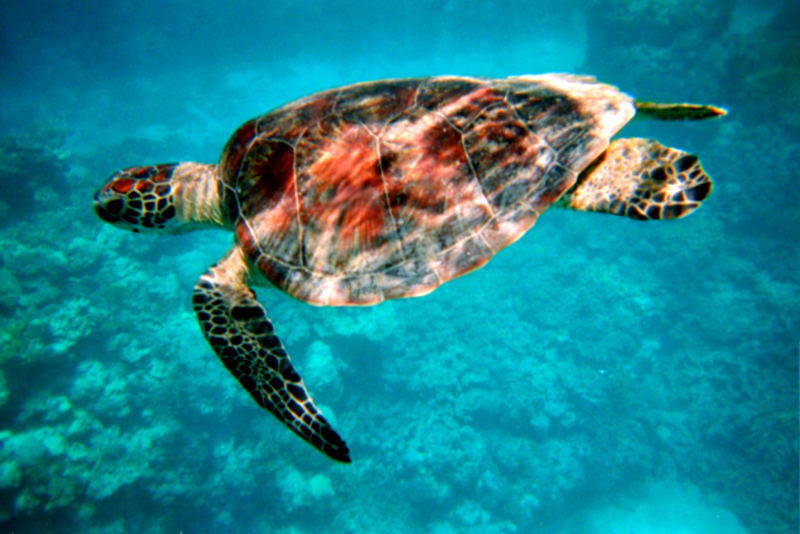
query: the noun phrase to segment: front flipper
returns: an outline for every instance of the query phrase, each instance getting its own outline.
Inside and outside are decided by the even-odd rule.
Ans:
[[[333,429],[315,405],[274,331],[266,312],[246,283],[247,267],[240,249],[235,246],[226,257],[202,276],[195,287],[193,295],[193,305],[204,334],[222,362],[260,406],[264,407],[298,435],[331,458],[343,462],[350,462],[348,447]]]

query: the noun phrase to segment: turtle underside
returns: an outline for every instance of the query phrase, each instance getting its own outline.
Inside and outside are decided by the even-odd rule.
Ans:
[[[222,177],[233,192],[227,198],[230,211],[239,215],[235,232],[248,257],[273,284],[299,299],[321,305],[372,304],[386,299],[425,294],[444,282],[482,266],[498,251],[520,237],[575,181],[578,173],[608,146],[609,138],[634,115],[630,98],[616,89],[587,78],[559,75],[491,80],[451,77],[373,82],[321,93],[288,105],[244,124],[229,141],[222,155]]]

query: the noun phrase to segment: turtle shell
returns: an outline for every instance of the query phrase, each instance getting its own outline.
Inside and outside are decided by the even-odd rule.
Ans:
[[[220,165],[232,213],[238,213],[235,232],[250,261],[277,287],[302,300],[319,305],[358,305],[428,293],[444,282],[483,266],[497,252],[519,238],[575,181],[578,173],[607,148],[610,138],[635,114],[630,96],[590,78],[567,75],[521,76],[498,80],[458,77],[390,80],[364,83],[319,93],[284,106],[241,126],[225,147]]]

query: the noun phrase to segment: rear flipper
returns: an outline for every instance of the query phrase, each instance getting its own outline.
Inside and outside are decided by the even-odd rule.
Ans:
[[[636,101],[635,104],[638,118],[646,118],[661,120],[701,120],[721,117],[727,115],[727,110],[723,108],[711,105],[694,104],[686,103],[663,103]]]
[[[575,183],[559,200],[558,206],[583,211],[595,211],[627,216],[639,220],[669,219],[682,217],[694,211],[712,190],[712,182],[701,166],[697,157],[677,149],[666,147],[653,140],[635,138],[615,139],[606,151],[582,172]]]

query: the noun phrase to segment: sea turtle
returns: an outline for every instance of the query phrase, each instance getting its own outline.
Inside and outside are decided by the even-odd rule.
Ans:
[[[497,79],[450,76],[368,82],[321,92],[285,105],[239,127],[225,146],[219,164],[173,163],[129,168],[115,173],[94,196],[94,208],[102,220],[136,232],[179,232],[219,226],[235,231],[234,245],[221,260],[200,277],[191,299],[204,335],[222,362],[258,403],[305,440],[335,460],[350,462],[349,449],[317,408],[250,286],[271,285],[314,306],[372,305],[387,299],[424,295],[445,282],[481,267],[503,248],[520,238],[549,206],[609,213],[645,220],[679,218],[695,210],[713,187],[695,156],[644,138],[610,139],[636,114],[659,119],[702,119],[726,114],[712,105],[640,103],[614,87],[584,76],[550,74]]]

